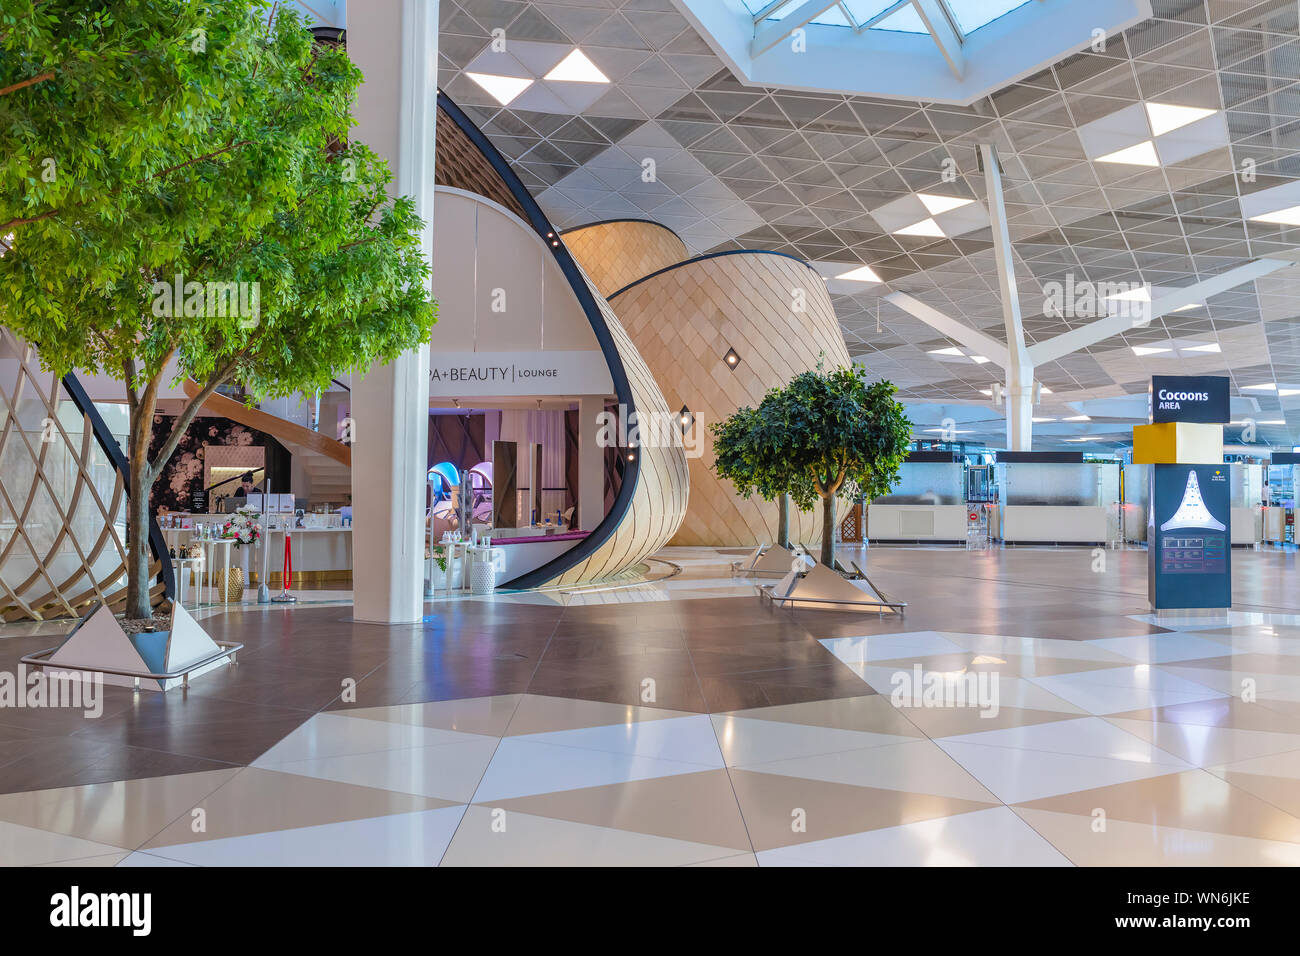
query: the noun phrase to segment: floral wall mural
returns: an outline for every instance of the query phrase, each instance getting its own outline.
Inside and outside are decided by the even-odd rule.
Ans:
[[[187,511],[206,510],[206,503],[200,503],[203,497],[206,447],[211,446],[254,446],[267,448],[266,462],[269,470],[276,457],[272,450],[279,448],[270,436],[224,418],[214,417],[199,417],[192,422],[152,491],[150,501],[151,509],[156,512],[161,508],[173,511]],[[149,454],[152,459],[170,428],[170,416],[158,415],[154,420],[155,426]]]

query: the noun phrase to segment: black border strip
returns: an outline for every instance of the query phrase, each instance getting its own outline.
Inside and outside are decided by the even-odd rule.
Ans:
[[[489,140],[441,88],[438,93],[437,104],[484,156],[524,211],[531,226],[547,244],[587,316],[610,371],[616,397],[630,415],[636,411],[626,371],[601,311],[582,272],[534,199],[505,159]],[[641,456],[637,455],[630,462],[624,455],[624,471],[622,484],[612,507],[599,524],[577,545],[538,568],[498,585],[510,589],[531,589],[545,584],[587,559],[612,537],[629,511],[639,476]]]
[[[649,274],[638,279],[609,295],[607,299],[611,300],[638,285],[665,273],[691,264],[716,258],[734,255],[765,255],[778,256],[790,259],[803,265],[820,278],[824,278],[805,260],[790,254],[772,250],[740,249],[708,253],[693,257],[663,268]]]
[[[129,501],[131,482],[131,472],[128,460],[84,389],[73,373],[63,376],[62,384],[74,404],[90,422],[95,438],[116,468],[124,476],[126,495]],[[174,570],[164,536],[152,513],[149,519],[149,542],[154,557],[162,563],[159,575],[164,585],[165,596],[173,600],[176,593]]]
[[[558,233],[563,236],[590,228],[606,225],[622,223],[649,224],[667,231],[685,245],[686,244],[682,237],[672,229],[656,221],[646,218],[619,217],[587,223],[562,230]]]

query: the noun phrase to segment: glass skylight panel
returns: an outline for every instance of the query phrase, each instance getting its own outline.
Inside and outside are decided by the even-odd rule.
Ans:
[[[877,24],[872,29],[888,30],[911,33],[929,34],[929,30],[913,5],[909,3]]]
[[[852,26],[838,4],[831,7],[818,16],[813,18],[811,23],[816,24],[838,26]]]
[[[897,0],[842,0],[843,4],[848,10],[858,26],[866,23],[897,3]]]
[[[1017,8],[1025,5],[1028,0],[946,0],[956,23],[963,33],[969,34]]]

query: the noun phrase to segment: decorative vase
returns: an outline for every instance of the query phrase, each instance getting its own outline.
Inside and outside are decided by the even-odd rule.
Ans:
[[[241,601],[244,588],[244,573],[242,568],[238,567],[221,568],[214,571],[214,580],[218,593],[226,603],[237,603]]]

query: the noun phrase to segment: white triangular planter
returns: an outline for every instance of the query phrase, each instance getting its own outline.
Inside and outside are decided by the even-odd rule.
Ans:
[[[179,603],[173,602],[172,628],[165,632],[149,632],[131,639],[106,605],[98,602],[78,623],[60,645],[38,662],[43,666],[67,671],[102,672],[104,683],[123,686],[138,686],[142,689],[164,691],[183,684],[182,671],[192,678],[226,664],[231,657],[218,657],[189,671],[187,666],[219,654],[223,650]],[[152,673],[178,675],[165,679],[132,676]],[[229,648],[227,653],[232,655],[237,648]]]

